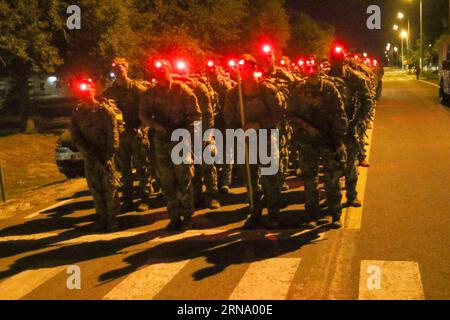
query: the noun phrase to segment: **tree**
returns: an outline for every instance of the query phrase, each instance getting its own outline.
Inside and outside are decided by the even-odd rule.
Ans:
[[[127,58],[133,63],[137,62],[143,54],[145,38],[141,34],[145,34],[148,28],[144,23],[144,16],[140,14],[135,6],[133,1],[129,0],[112,0],[108,1],[92,0],[81,0],[76,2],[81,10],[81,30],[65,30],[64,35],[64,40],[61,44],[61,49],[65,62],[64,67],[61,71],[65,74],[70,74],[85,73],[92,74],[97,77],[100,76],[110,69],[110,64],[113,58],[117,56],[122,56]],[[70,3],[64,3],[61,8],[66,8]],[[151,17],[146,14],[145,19]]]
[[[147,43],[146,53],[159,53],[171,56],[176,55],[188,54],[189,58],[199,60],[225,48],[233,41],[239,40],[242,32],[242,21],[246,14],[246,1],[240,0],[207,0],[203,1],[191,0],[180,1],[172,0],[154,0],[139,5],[139,11],[150,15],[154,18],[150,21],[151,31]]]
[[[284,0],[252,0],[247,5],[247,10],[248,14],[242,25],[243,32],[240,46],[245,49],[256,52],[260,50],[261,43],[267,42],[272,44],[277,50],[283,50],[287,45],[291,35],[289,23],[289,17],[284,7]]]
[[[17,0],[13,1],[0,1],[0,55],[6,67],[2,73],[5,73],[14,79],[13,91],[14,95],[13,102],[14,110],[19,112],[22,116],[24,125],[29,115],[29,97],[28,78],[33,73],[52,73],[63,61],[60,56],[58,48],[55,45],[55,30],[61,29],[61,21],[58,15],[58,1],[54,0],[39,1],[37,0]],[[7,111],[11,112],[11,108]]]
[[[324,58],[328,57],[329,52],[332,42],[334,41],[335,33],[334,27],[322,22],[313,19],[303,12],[296,12],[291,17],[290,23],[292,32],[292,36],[289,45],[289,54],[293,56],[301,54],[302,55],[308,55],[315,54],[320,58]]]

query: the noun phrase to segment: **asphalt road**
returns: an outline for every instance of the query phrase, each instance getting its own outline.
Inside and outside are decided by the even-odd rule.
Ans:
[[[358,188],[364,201],[364,208],[346,210],[342,219],[344,226],[341,230],[324,230],[319,234],[308,233],[300,228],[303,211],[303,188],[300,179],[292,178],[289,182],[292,189],[285,195],[289,205],[284,211],[288,228],[275,231],[244,231],[240,229],[246,214],[242,188],[233,190],[234,194],[223,199],[224,207],[212,212],[206,210],[196,213],[194,230],[177,234],[161,231],[168,221],[161,199],[153,199],[151,212],[131,213],[120,217],[121,231],[114,234],[92,234],[86,231],[93,218],[92,202],[88,192],[82,190],[69,197],[55,197],[54,201],[42,203],[42,210],[24,210],[9,218],[0,221],[0,298],[5,299],[298,299],[450,299],[450,192],[450,110],[439,105],[436,88],[431,84],[419,82],[398,72],[389,71],[386,76],[383,98],[377,109],[376,119],[371,138],[370,169],[361,169]]]

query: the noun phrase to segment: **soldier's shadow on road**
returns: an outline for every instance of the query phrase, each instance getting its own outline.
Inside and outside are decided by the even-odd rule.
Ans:
[[[263,230],[255,231],[246,231],[239,229],[225,230],[212,235],[198,234],[203,230],[243,222],[248,212],[248,207],[240,210],[223,208],[194,217],[197,232],[195,236],[181,233],[178,240],[167,241],[173,234],[158,230],[123,236],[118,233],[117,238],[109,240],[107,236],[101,240],[83,243],[76,243],[77,239],[85,235],[92,235],[89,231],[90,223],[95,219],[92,211],[76,216],[78,211],[89,210],[93,208],[92,200],[81,200],[74,203],[68,203],[42,213],[43,219],[32,220],[20,225],[10,227],[0,230],[0,237],[30,235],[68,229],[40,239],[34,239],[3,242],[0,257],[3,258],[27,252],[31,253],[14,261],[8,270],[0,272],[0,279],[12,276],[26,270],[63,266],[115,255],[132,247],[151,242],[150,248],[141,248],[139,252],[127,256],[124,260],[128,265],[123,268],[107,271],[98,278],[102,282],[111,281],[129,274],[146,265],[163,262],[167,263],[204,257],[211,266],[195,271],[192,275],[194,280],[200,280],[222,272],[232,265],[248,263],[273,258],[298,250],[307,245],[315,243],[319,237],[317,233],[303,231],[304,214],[302,210],[289,208],[282,211],[284,226],[291,228],[290,230],[280,230],[273,232]],[[119,217],[122,230],[150,225],[168,218],[163,206],[150,213],[139,214],[131,213]],[[246,203],[246,193],[240,193],[223,197],[221,203],[225,206]],[[286,205],[303,203],[303,191],[296,190],[298,186],[294,186],[295,190],[285,193]],[[164,203],[156,202],[152,207],[159,207]],[[84,192],[78,194],[79,198],[89,195]],[[38,253],[32,252],[40,249]],[[65,245],[60,243],[66,241]]]
[[[77,199],[89,196],[91,195],[91,192],[87,189],[85,190],[79,191],[68,197],[60,198],[57,199],[57,201],[62,201],[74,199]]]
[[[15,240],[1,242],[0,258],[4,258],[27,252],[43,249],[62,242],[78,238],[84,235],[91,235],[90,228],[95,218],[93,203],[90,199],[81,201],[68,203],[55,208],[44,211],[36,218],[17,225],[10,226],[0,230],[0,238],[9,237],[16,237]],[[151,225],[167,218],[166,210],[162,207],[159,211],[143,214],[130,213],[119,218],[120,225],[122,230]]]
[[[51,238],[32,242],[34,249],[46,249],[48,250],[19,258],[11,264],[8,270],[0,272],[0,279],[10,277],[26,270],[64,266],[116,255],[120,252],[124,253],[129,248],[151,242],[151,247],[147,249],[133,249],[142,251],[128,256],[123,260],[129,264],[123,268],[107,271],[98,278],[102,282],[108,282],[127,275],[147,265],[164,262],[168,263],[204,257],[211,266],[196,271],[191,275],[195,281],[210,277],[223,271],[232,265],[254,262],[280,256],[290,252],[296,251],[309,244],[313,244],[319,237],[318,232],[308,232],[302,229],[269,231],[263,230],[247,231],[240,229],[232,229],[210,235],[199,234],[192,236],[188,233],[169,233],[159,230],[124,236],[109,240],[105,239],[91,242],[71,243],[55,245],[59,241],[70,240],[82,236],[79,232],[68,231]],[[8,243],[2,248],[11,249],[17,246],[18,242]],[[169,241],[172,236],[176,236],[177,240]]]
[[[244,231],[240,229],[232,229],[216,235],[199,235],[160,244],[127,257],[123,260],[128,263],[126,267],[106,272],[99,277],[100,282],[108,282],[126,276],[143,267],[158,263],[171,263],[203,257],[211,266],[195,271],[192,276],[195,281],[199,281],[205,278],[210,277],[222,272],[231,266],[259,261],[277,257],[296,251],[309,244],[315,243],[321,237],[318,231],[307,232],[303,230],[284,230],[272,232],[262,230],[252,231]]]

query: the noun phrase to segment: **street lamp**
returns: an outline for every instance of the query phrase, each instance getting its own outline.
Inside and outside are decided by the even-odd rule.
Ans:
[[[407,21],[408,25],[408,36],[406,40],[407,40],[407,52],[409,52],[409,48],[410,36],[411,32],[410,31],[410,20],[408,17],[408,23]],[[403,20],[405,18],[405,14],[402,12],[398,12],[397,17],[398,19]]]
[[[393,24],[393,30],[396,31],[399,29],[399,26],[395,24],[394,26]]]

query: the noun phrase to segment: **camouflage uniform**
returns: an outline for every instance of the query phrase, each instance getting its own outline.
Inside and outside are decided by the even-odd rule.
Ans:
[[[358,195],[356,189],[358,178],[358,173],[356,165],[357,158],[361,151],[360,143],[357,130],[358,125],[366,120],[371,109],[372,105],[372,98],[370,89],[364,76],[359,72],[351,68],[347,65],[344,65],[343,72],[341,77],[331,78],[340,92],[344,102],[346,114],[349,121],[349,130],[344,140],[347,153],[347,159],[345,172],[346,182],[346,196],[349,203],[355,201]]]
[[[323,165],[328,204],[331,215],[335,221],[339,220],[342,211],[341,202],[342,198],[340,184],[340,178],[342,174],[342,161],[345,161],[345,152],[342,146],[342,140],[348,127],[348,123],[341,96],[332,82],[321,76],[317,85],[313,85],[306,80],[302,80],[292,89],[290,102],[287,110],[288,118],[292,120],[294,128],[294,134],[299,144],[300,152],[300,164],[303,174],[305,188],[306,210],[309,219],[317,220],[320,212],[318,183],[319,179],[319,166],[322,160]],[[313,136],[306,130],[310,127],[315,128],[321,136]]]
[[[218,76],[218,81],[209,83],[213,91],[212,104],[213,102],[213,108],[215,111],[215,124],[216,128],[220,130],[225,137],[226,130],[226,122],[224,113],[224,109],[227,92],[231,90],[236,84],[230,79]],[[232,178],[233,164],[224,164],[219,166],[219,183],[221,187],[231,187],[232,182]],[[224,153],[224,159],[226,159],[226,155]]]
[[[251,96],[244,95],[244,109],[246,123],[259,123],[262,129],[275,129],[277,123],[283,118],[283,107],[278,90],[275,86],[266,81],[262,81],[258,83],[258,94]],[[281,205],[281,187],[279,183],[279,174],[273,175],[261,175],[262,191],[258,184],[259,176],[259,165],[250,165],[251,171],[251,181],[253,189],[253,197],[255,205],[255,209],[251,214],[256,217],[260,217],[262,213],[261,199],[263,194],[270,215],[274,217],[278,215]],[[228,128],[242,128],[241,124],[238,88],[236,87],[229,91],[226,101],[224,113]],[[244,169],[242,164],[240,169]]]
[[[154,154],[156,165],[156,172],[161,184],[162,191],[167,201],[168,214],[172,222],[178,222],[182,217],[189,218],[193,215],[194,209],[194,205],[192,181],[194,174],[194,169],[193,164],[174,164],[171,158],[172,149],[179,143],[171,141],[171,135],[174,130],[179,129],[188,129],[193,136],[193,123],[196,121],[201,121],[201,112],[196,98],[191,89],[181,82],[173,81],[168,88],[158,85],[145,93],[141,100],[140,109],[140,117],[144,124],[150,128],[151,143],[154,148]]]
[[[380,65],[376,67],[374,71],[376,76],[377,83],[376,90],[376,101],[378,101],[380,100],[382,96],[383,82],[384,72],[384,68]]]
[[[197,205],[201,205],[203,198],[202,192],[203,188],[203,181],[205,183],[207,200],[209,202],[213,199],[217,199],[218,193],[218,177],[216,165],[200,164],[202,165],[195,165],[195,173],[193,183],[195,201]],[[198,80],[189,78],[184,83],[190,87],[197,98],[202,115],[202,126],[203,130],[202,135],[206,130],[214,128],[214,112],[212,103],[213,93],[206,85]],[[214,143],[213,138],[209,142],[204,142],[203,148]],[[206,205],[210,207],[210,203]]]
[[[119,160],[122,177],[123,188],[123,200],[125,205],[131,205],[133,202],[133,164],[136,166],[139,183],[138,195],[144,203],[148,197],[146,187],[149,181],[151,170],[148,156],[149,142],[146,134],[139,117],[139,102],[142,94],[150,88],[151,84],[147,82],[128,79],[125,85],[120,85],[116,82],[102,95],[108,98],[114,100],[123,114],[125,123],[125,130],[120,139]]]
[[[280,183],[284,188],[288,188],[286,181],[288,174],[292,141],[292,133],[293,135],[292,127],[285,117],[277,125],[277,127],[280,131]],[[268,76],[270,77],[269,81],[273,82],[279,90],[280,92],[283,103],[283,107],[286,111],[287,106],[287,102],[289,99],[289,89],[296,81],[300,81],[300,78],[292,74],[283,68],[275,67],[274,71]]]
[[[364,121],[359,121],[356,125],[356,132],[359,152],[357,156],[358,160],[362,163],[367,157],[366,152],[366,133],[367,129],[371,122],[371,118],[373,114],[373,108],[372,108],[377,97],[377,81],[376,76],[372,69],[363,63],[354,60],[350,60],[349,67],[353,69],[358,73],[359,73],[359,77],[365,79],[366,86],[369,90],[369,94],[372,101],[370,105],[370,109],[368,110]],[[364,101],[357,101],[358,104],[364,103]]]
[[[72,137],[74,143],[81,153],[84,159],[85,167],[85,172],[88,184],[93,196],[96,212],[100,223],[105,224],[109,227],[114,227],[115,223],[115,216],[120,212],[120,208],[118,196],[118,189],[120,186],[119,176],[115,168],[114,159],[117,153],[119,146],[119,137],[120,133],[123,129],[123,124],[122,115],[115,105],[113,101],[105,99],[100,99],[98,105],[93,108],[81,103],[75,110],[72,116],[70,130]]]

